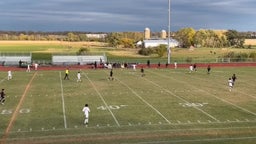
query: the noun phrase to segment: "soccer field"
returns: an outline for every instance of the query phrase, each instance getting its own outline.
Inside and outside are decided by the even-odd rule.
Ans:
[[[189,73],[188,68],[168,69],[145,69],[145,77],[141,77],[140,70],[135,71],[131,69],[114,69],[114,81],[108,81],[109,70],[103,69],[93,70],[81,69],[82,82],[77,82],[76,74],[79,70],[70,70],[69,80],[64,80],[65,71],[33,71],[29,72],[21,71],[13,71],[13,79],[8,81],[7,78],[7,72],[0,71],[0,87],[5,89],[6,97],[6,101],[4,105],[0,105],[0,127],[1,143],[16,143],[20,144],[35,143],[68,143],[113,144],[117,143],[132,144],[144,144],[148,143],[153,144],[173,143],[206,144],[238,144],[243,143],[250,144],[254,144],[256,140],[256,81],[255,77],[256,67],[213,68],[210,74],[207,73],[205,68],[199,68],[197,72]],[[84,117],[82,109],[87,102],[91,111],[88,126],[83,125]],[[237,80],[231,92],[229,91],[228,80],[233,74],[237,74]]]

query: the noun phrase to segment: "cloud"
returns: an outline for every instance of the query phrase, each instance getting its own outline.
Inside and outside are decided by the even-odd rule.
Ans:
[[[0,30],[6,29],[6,27],[10,29],[14,28],[22,30],[26,28],[18,25],[20,22],[25,23],[35,29],[41,29],[45,30],[49,29],[53,29],[54,25],[60,25],[59,29],[67,30],[71,29],[95,31],[101,30],[106,31],[126,31],[130,30],[135,31],[143,31],[146,26],[156,31],[167,29],[168,19],[168,0],[102,0],[99,1],[91,0],[10,0],[0,2],[0,15],[1,19],[0,24]],[[171,19],[172,29],[176,30],[183,27],[206,28],[219,28],[226,29],[235,27],[239,30],[244,30],[248,21],[252,24],[256,24],[256,21],[252,19],[256,14],[254,8],[256,4],[253,0],[175,0],[177,1],[171,0]],[[248,26],[248,30],[256,29]],[[7,22],[9,26],[6,25]]]

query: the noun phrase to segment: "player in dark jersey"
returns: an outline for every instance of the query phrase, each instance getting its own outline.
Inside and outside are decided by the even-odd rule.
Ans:
[[[110,80],[114,80],[113,73],[113,69],[111,69],[110,74],[108,79]]]
[[[144,69],[142,66],[141,71],[141,76],[144,77],[145,76]]]
[[[4,105],[5,99],[5,93],[3,88],[0,94],[0,101],[2,105]]]

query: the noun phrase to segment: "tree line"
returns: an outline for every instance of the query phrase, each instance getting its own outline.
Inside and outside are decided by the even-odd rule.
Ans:
[[[83,41],[96,41],[105,42],[109,44],[109,46],[113,47],[130,48],[135,48],[135,43],[140,40],[144,40],[144,32],[115,32],[105,33],[107,37],[99,38],[92,38],[87,36],[86,34],[92,34],[92,32],[67,32],[69,31],[61,32],[45,32],[23,31],[18,32],[14,31],[0,31],[0,40],[32,40],[38,41],[36,40],[45,41],[68,41],[72,42]],[[223,31],[200,29],[202,30],[196,30],[192,28],[184,28],[171,33],[172,37],[180,42],[180,46],[185,48],[190,46],[199,47],[211,47],[215,48],[224,47],[244,47],[244,39],[256,39],[256,32],[239,32],[235,30],[223,30]],[[155,37],[161,34],[157,32],[150,34]],[[96,34],[103,34],[103,32],[100,32]]]
[[[256,34],[254,33],[249,33],[239,32],[235,30],[208,30],[202,29],[197,31],[192,28],[183,28],[176,32],[175,36],[174,36],[180,43],[182,48],[183,47],[191,47],[189,46],[198,47],[205,47],[216,48],[229,47],[244,48],[244,43],[246,38],[256,38]]]
[[[74,42],[81,41],[103,41],[106,39],[102,38],[95,38],[87,37],[86,33],[87,34],[94,34],[96,33],[88,32],[67,32],[69,31],[61,32],[42,32],[24,31],[0,31],[0,40],[21,40],[40,41],[70,41]],[[104,34],[99,32],[95,34]]]

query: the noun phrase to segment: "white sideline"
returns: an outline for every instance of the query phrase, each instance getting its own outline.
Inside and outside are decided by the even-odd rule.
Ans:
[[[65,130],[67,127],[66,115],[65,110],[65,103],[64,99],[63,88],[62,79],[61,72],[59,72],[60,80],[61,93],[62,99],[62,106],[63,112],[64,126]]]
[[[93,87],[95,91],[96,91],[100,98],[103,102],[106,107],[111,114],[115,121],[118,126],[119,128],[120,126],[120,125],[117,119],[111,110],[106,102],[103,97],[94,84],[89,78],[87,75],[87,73],[86,75],[83,71],[83,73],[86,77]]]

